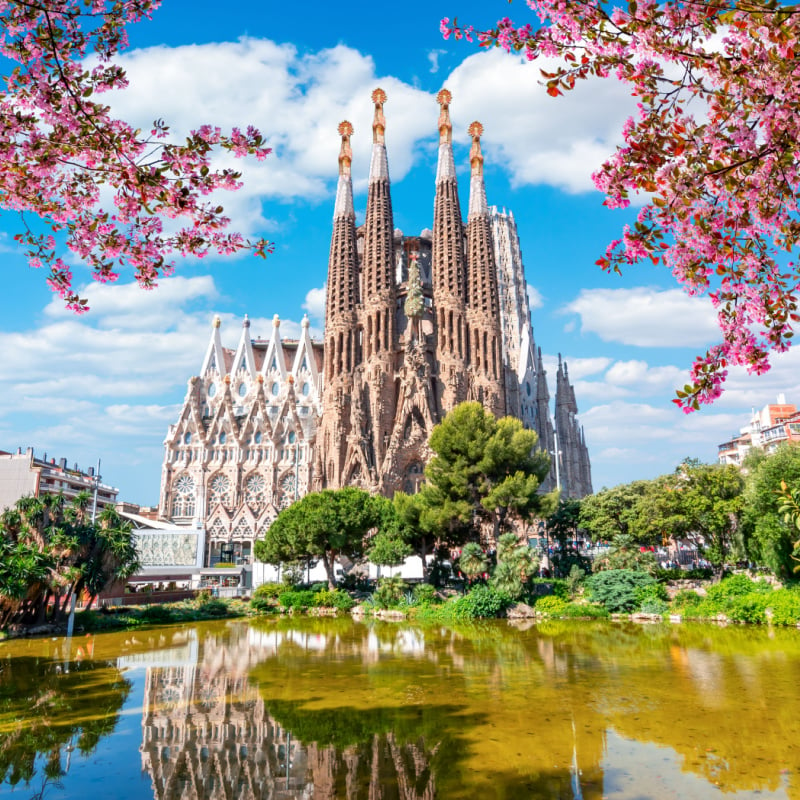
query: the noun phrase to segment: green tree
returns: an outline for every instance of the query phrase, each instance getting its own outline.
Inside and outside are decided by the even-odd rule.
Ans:
[[[341,555],[351,559],[359,558],[364,554],[367,532],[381,525],[385,508],[382,502],[355,486],[337,490],[325,490],[307,495],[281,512],[262,538],[255,543],[255,555],[261,561],[273,564],[285,563],[294,564],[313,559],[321,559],[326,572],[330,589],[336,588],[334,566],[336,557]]]
[[[509,417],[498,420],[478,402],[467,402],[456,406],[432,432],[430,442],[434,455],[425,470],[427,482],[420,492],[420,526],[448,544],[455,545],[478,540],[483,524],[492,524],[496,539],[515,521],[549,514],[556,505],[557,491],[543,496],[538,491],[549,471],[550,461],[546,453],[536,449],[538,438],[535,432],[523,428],[519,420]]]
[[[3,512],[0,520],[0,625],[41,623],[61,620],[71,597],[76,597],[85,590],[90,595],[90,604],[102,590],[116,581],[127,579],[139,566],[130,523],[125,521],[111,508],[104,509],[95,524],[87,518],[87,495],[80,494],[68,504],[62,495],[45,495],[38,498],[28,497],[20,499],[14,507]]]
[[[515,534],[509,533],[500,536],[497,548],[497,563],[490,582],[493,588],[515,600],[523,596],[528,582],[538,572],[539,562],[533,550],[526,544],[520,544]]]
[[[745,481],[742,527],[747,555],[756,562],[766,565],[782,578],[792,576],[797,564],[793,557],[797,529],[787,517],[786,500],[782,484],[790,494],[800,488],[800,447],[796,445],[783,445],[772,454],[758,460],[749,471]]]
[[[582,499],[579,515],[579,524],[589,532],[593,541],[611,541],[618,535],[631,536],[638,541],[642,519],[640,503],[650,487],[651,482],[642,480],[606,489]]]
[[[733,555],[739,544],[736,540],[744,507],[744,478],[736,465],[708,465],[694,466],[683,464],[678,469],[672,479],[670,497],[673,505],[676,534],[695,541],[700,546],[705,557],[714,566],[717,578],[721,579],[726,561]]]

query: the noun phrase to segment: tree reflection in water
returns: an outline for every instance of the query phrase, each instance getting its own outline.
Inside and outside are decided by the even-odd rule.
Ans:
[[[75,660],[64,658],[64,646],[46,643],[29,655],[17,655],[9,648],[0,651],[0,784],[41,784],[36,796],[41,796],[49,786],[56,785],[68,771],[73,751],[86,754],[93,751],[101,738],[112,733],[118,723],[119,715],[131,687],[113,661]]]

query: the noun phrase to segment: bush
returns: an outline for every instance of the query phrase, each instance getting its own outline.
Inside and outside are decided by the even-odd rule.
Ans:
[[[635,591],[636,598],[639,603],[639,609],[641,613],[650,614],[663,614],[668,608],[668,594],[664,585],[660,583],[653,583],[638,587]]]
[[[288,610],[304,610],[315,605],[315,593],[310,590],[297,590],[293,591],[284,591],[279,596],[279,602],[280,606]]]
[[[608,618],[609,612],[604,606],[592,604],[567,603],[559,613],[552,615],[562,618]]]
[[[673,599],[673,606],[680,608],[690,608],[698,606],[703,602],[703,599],[696,591],[688,589],[680,589],[675,595]]]
[[[214,598],[206,599],[203,597],[201,601],[197,603],[198,610],[207,615],[214,616],[226,616],[229,612],[229,605],[225,600]]]
[[[422,583],[416,585],[413,590],[413,597],[415,605],[429,605],[434,603],[436,599],[436,590],[434,586],[428,583]]]
[[[376,606],[383,609],[395,607],[400,604],[404,598],[407,587],[401,576],[394,576],[381,579],[373,595],[373,600]]]
[[[336,589],[334,590],[325,589],[316,592],[314,605],[318,607],[335,608],[341,611],[349,611],[355,605],[355,601],[347,592]]]
[[[254,594],[250,602],[251,609],[259,613],[268,613],[276,610],[276,605],[272,600],[264,597],[259,597]]]
[[[716,584],[711,585],[707,589],[707,596],[708,600],[713,602],[724,601],[734,597],[745,595],[758,590],[759,588],[757,584],[745,575],[733,575]],[[767,586],[762,581],[761,586]]]
[[[478,585],[467,594],[458,598],[453,602],[455,614],[458,618],[490,618],[499,616],[513,603],[510,597],[486,585]]]
[[[762,624],[766,622],[765,611],[770,602],[771,598],[760,592],[752,592],[747,594],[736,595],[730,599],[729,604],[724,613],[732,621],[756,624]]]
[[[140,613],[140,617],[143,621],[157,623],[165,623],[173,620],[174,616],[170,608],[163,605],[150,605],[143,608]]]
[[[269,599],[276,601],[279,596],[286,591],[286,586],[281,583],[264,583],[256,588],[253,593],[253,599],[258,598]]]
[[[773,624],[780,625],[796,625],[800,620],[800,592],[785,589],[775,590],[769,598],[768,606],[772,613],[771,620]]]
[[[613,613],[620,613],[629,612],[639,607],[641,602],[637,596],[637,590],[655,583],[655,579],[648,573],[627,569],[600,571],[586,580],[586,586],[591,599],[600,603]]]
[[[568,604],[565,600],[554,595],[547,595],[536,600],[535,608],[538,612],[554,616],[558,615],[565,609]]]

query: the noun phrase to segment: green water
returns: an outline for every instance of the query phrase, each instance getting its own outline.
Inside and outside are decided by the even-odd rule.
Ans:
[[[503,621],[452,629],[332,619],[284,619],[210,624],[60,639],[0,643],[0,796],[50,798],[276,798],[387,798],[584,798],[800,798],[800,630],[564,622],[514,627]]]

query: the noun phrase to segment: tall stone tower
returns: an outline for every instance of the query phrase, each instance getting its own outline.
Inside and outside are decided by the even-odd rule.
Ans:
[[[328,268],[325,329],[326,353],[323,404],[330,411],[321,421],[315,458],[315,489],[322,485],[340,486],[345,484],[345,464],[356,433],[351,429],[351,415],[355,370],[361,364],[362,348],[359,312],[360,278],[351,171],[352,151],[350,143],[354,128],[347,120],[339,125],[338,131],[341,137],[338,181]]]
[[[505,392],[505,371],[503,367],[498,296],[498,278],[492,236],[492,226],[483,177],[483,158],[480,142],[483,126],[475,120],[468,129],[473,141],[470,153],[471,178],[467,233],[467,304],[466,359],[470,381],[468,397],[481,403],[498,418],[506,413]]]
[[[464,231],[458,194],[458,189],[452,145],[452,125],[449,113],[451,93],[443,88],[436,97],[441,109],[438,122],[439,148],[434,208],[432,255],[433,306],[435,311],[435,347],[438,366],[438,400],[442,409],[449,409],[467,399],[468,382],[466,371],[466,267],[464,249]]]

